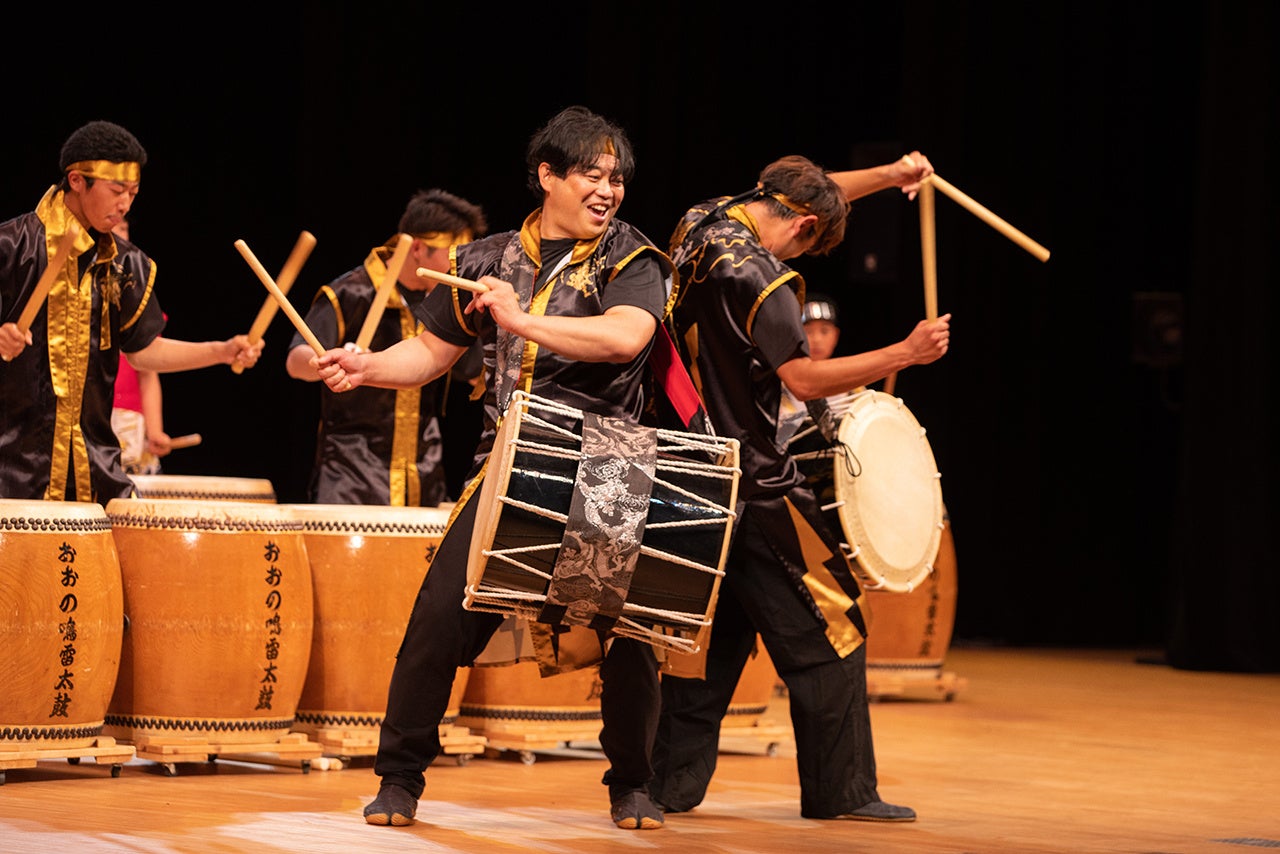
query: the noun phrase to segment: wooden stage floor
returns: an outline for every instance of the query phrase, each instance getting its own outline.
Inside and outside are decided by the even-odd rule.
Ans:
[[[542,852],[549,854],[610,851],[749,852],[1115,852],[1218,854],[1280,848],[1280,675],[1205,673],[1169,669],[1151,652],[957,647],[949,650],[945,669],[965,681],[953,700],[882,700],[872,706],[882,797],[916,808],[916,823],[823,822],[801,819],[789,727],[772,756],[764,742],[749,738],[725,748],[709,796],[695,812],[669,816],[665,828],[654,831],[619,831],[608,820],[602,756],[593,742],[534,754],[530,763],[507,751],[461,763],[447,756],[430,768],[417,824],[408,828],[368,827],[360,814],[378,787],[367,756],[336,770],[218,760],[167,766],[134,758],[112,776],[110,766],[56,759],[8,770],[0,790],[0,852],[191,852],[334,852]],[[763,720],[787,726],[785,698],[776,698]]]

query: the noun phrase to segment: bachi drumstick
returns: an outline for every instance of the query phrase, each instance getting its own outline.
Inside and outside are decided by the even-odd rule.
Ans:
[[[272,279],[270,275],[247,245],[244,240],[235,240],[235,246],[245,259],[305,340],[312,348],[317,355],[323,355],[325,349],[303,319],[289,302],[286,296]]]
[[[420,266],[415,273],[421,278],[426,278],[435,280],[453,287],[478,293],[484,293],[488,291],[488,287],[482,283],[439,272]]]
[[[194,433],[171,438],[170,446],[171,450],[196,446],[202,442],[202,436],[198,433]]]
[[[47,265],[16,323],[20,332],[26,333],[45,300],[59,272],[63,267],[77,237],[81,230],[78,221],[69,217],[68,230],[60,241],[54,256]]]
[[[378,287],[375,297],[355,342],[358,350],[362,352],[368,349],[386,305],[402,270],[414,238],[408,234],[401,234],[393,254],[390,259],[382,281]]]
[[[287,294],[294,282],[298,273],[310,254],[316,243],[314,235],[304,229],[300,234],[291,253],[276,280],[277,285],[282,293]],[[278,301],[268,296],[253,323],[248,334],[251,345],[260,341],[267,330],[278,307]],[[243,365],[234,362],[231,367],[236,374],[243,373]]]
[[[921,185],[917,196],[921,234],[922,266],[924,282],[924,297],[926,312],[926,319],[932,320],[937,318],[936,239],[935,206],[934,186],[925,180]],[[883,388],[883,393],[893,395],[896,385],[897,370],[885,377]]]
[[[922,186],[932,184],[955,201],[1041,261],[1046,262],[1050,255],[1049,250],[1024,234],[939,176],[935,173],[923,179]]]

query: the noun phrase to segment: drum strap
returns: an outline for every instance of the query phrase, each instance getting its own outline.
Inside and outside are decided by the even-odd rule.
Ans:
[[[602,630],[611,629],[622,615],[640,552],[656,468],[657,429],[591,413],[583,414],[581,457],[562,541],[538,621],[556,624],[580,625]]]
[[[825,398],[818,398],[805,402],[811,418],[826,441],[832,446],[837,445],[839,424],[830,406]]]

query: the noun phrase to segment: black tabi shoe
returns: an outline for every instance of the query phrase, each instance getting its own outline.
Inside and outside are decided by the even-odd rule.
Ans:
[[[834,819],[885,822],[910,822],[916,820],[916,814],[914,810],[908,807],[900,806],[881,801],[873,801],[853,811],[834,817]]]
[[[414,824],[417,805],[417,799],[402,787],[392,784],[383,784],[374,800],[365,807],[363,814],[367,823],[374,825],[406,826]]]
[[[638,829],[645,830],[662,828],[664,824],[663,812],[650,800],[648,793],[642,790],[624,793],[611,801],[611,817],[616,826],[622,829],[633,830]]]

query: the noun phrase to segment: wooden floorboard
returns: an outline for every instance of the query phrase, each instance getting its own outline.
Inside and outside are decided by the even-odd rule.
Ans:
[[[417,825],[407,828],[368,827],[360,814],[378,787],[368,758],[356,758],[339,771],[225,760],[167,766],[134,758],[112,775],[110,765],[54,759],[7,770],[0,791],[0,852],[251,852],[263,854],[282,852],[546,852],[550,854],[609,851],[752,852],[1142,852],[1146,854],[1223,854],[1280,848],[1280,675],[1190,672],[1169,668],[1142,650],[1051,650],[955,647],[947,654],[946,669],[964,682],[952,700],[882,700],[872,707],[882,797],[917,808],[920,820],[906,825],[811,821],[799,817],[796,777],[784,697],[776,697],[762,721],[784,731],[772,756],[767,739],[728,742],[707,800],[692,813],[669,816],[661,831],[620,831],[608,820],[602,756],[593,742],[533,754],[531,764],[509,751],[460,763],[446,756],[429,769]]]

